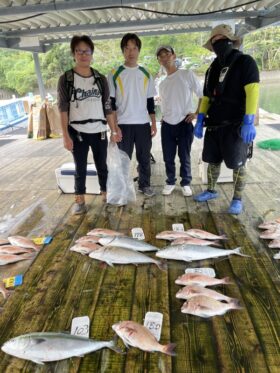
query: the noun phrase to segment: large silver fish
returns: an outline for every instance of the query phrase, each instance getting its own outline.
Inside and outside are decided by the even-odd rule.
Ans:
[[[139,252],[124,248],[114,247],[102,247],[92,251],[89,255],[90,257],[107,263],[108,265],[113,266],[113,264],[130,264],[149,263],[153,263],[157,265],[161,270],[166,270],[166,264],[161,263],[161,262]]]
[[[24,260],[29,260],[34,258],[34,255],[30,254],[17,255],[9,254],[0,254],[0,265],[4,265],[17,262]]]
[[[73,251],[74,251],[79,253],[83,255],[87,255],[93,251],[100,247],[101,246],[95,243],[89,242],[83,241],[85,242],[78,243],[73,246],[68,250]]]
[[[279,239],[275,239],[271,241],[268,245],[269,248],[274,248],[278,249],[279,248],[280,250],[280,237]]]
[[[109,246],[120,247],[130,249],[136,251],[146,252],[151,251],[156,251],[159,249],[158,248],[145,242],[144,241],[125,236],[111,237],[113,236],[108,236],[106,237],[100,238],[98,242],[102,245],[105,246]]]
[[[243,309],[235,300],[229,303],[224,303],[203,295],[198,296],[194,297],[184,303],[181,309],[181,313],[186,313],[201,317],[206,318],[218,315],[224,315],[228,310],[239,309]]]
[[[31,249],[27,249],[22,247],[9,245],[4,245],[0,246],[0,253],[3,254],[18,254],[27,253],[31,253],[32,251]]]
[[[1,349],[7,354],[31,361],[38,364],[44,364],[44,362],[58,361],[76,356],[79,357],[84,355],[106,347],[120,353],[120,349],[115,346],[114,341],[97,341],[65,333],[54,333],[42,332],[40,333],[32,333],[16,337],[4,343]]]
[[[240,247],[232,250],[221,249],[209,246],[189,245],[177,245],[179,246],[173,245],[175,246],[170,246],[157,252],[155,256],[166,259],[181,260],[188,262],[196,260],[200,260],[221,257],[231,255],[233,254],[248,257],[248,255],[242,254],[240,251]]]
[[[280,239],[280,228],[276,227],[278,228],[274,228],[270,230],[267,230],[260,234],[260,238],[265,239],[272,239],[272,240],[276,239]]]
[[[26,237],[20,236],[11,236],[7,238],[11,244],[11,245],[18,246],[25,248],[31,248],[35,250],[35,251],[39,251],[40,249],[40,247],[33,242],[33,241]]]

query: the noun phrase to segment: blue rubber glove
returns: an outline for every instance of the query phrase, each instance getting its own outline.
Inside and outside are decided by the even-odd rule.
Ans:
[[[246,114],[244,117],[243,122],[241,129],[241,137],[244,143],[247,144],[251,143],[255,138],[256,134],[256,130],[254,124],[255,115],[254,114],[248,115],[250,114]]]
[[[197,121],[194,128],[194,136],[200,139],[203,137],[203,126],[205,115],[206,114],[200,113],[197,116]]]

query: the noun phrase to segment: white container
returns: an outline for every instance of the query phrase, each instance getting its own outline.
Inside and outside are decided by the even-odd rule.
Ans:
[[[75,163],[64,163],[61,167],[56,169],[55,172],[58,188],[64,193],[74,193],[74,185]],[[100,194],[100,188],[96,168],[94,164],[87,164],[86,189],[86,194]]]
[[[219,177],[217,181],[219,183],[233,182],[233,171],[232,169],[228,169],[224,163],[224,161],[221,166],[220,176]],[[199,176],[202,180],[203,185],[204,184],[207,184],[208,181],[207,174],[208,163],[203,162],[202,159],[199,159],[198,166],[199,164]]]

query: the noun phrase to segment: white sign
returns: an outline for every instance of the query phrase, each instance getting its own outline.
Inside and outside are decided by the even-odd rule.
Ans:
[[[175,231],[180,232],[184,232],[184,225],[182,224],[172,224],[172,230]]]
[[[215,278],[214,277],[216,276],[215,271],[213,268],[186,268],[185,273],[197,273],[201,274],[211,277]]]
[[[131,231],[133,238],[140,240],[144,240],[145,238],[145,236],[142,228],[132,228]]]
[[[84,316],[82,317],[77,317],[72,320],[71,329],[71,334],[74,335],[81,337],[89,338],[90,326],[90,321],[88,316]]]
[[[161,334],[162,325],[163,319],[163,314],[158,312],[147,312],[145,316],[144,322],[144,326],[154,335],[158,342],[160,340]]]

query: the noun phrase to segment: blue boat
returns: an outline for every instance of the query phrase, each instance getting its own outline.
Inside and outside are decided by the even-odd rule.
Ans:
[[[23,99],[13,99],[9,100],[1,100],[0,103],[0,131],[4,130],[10,127],[12,127],[26,120],[28,117],[27,112],[26,114],[23,102]]]

